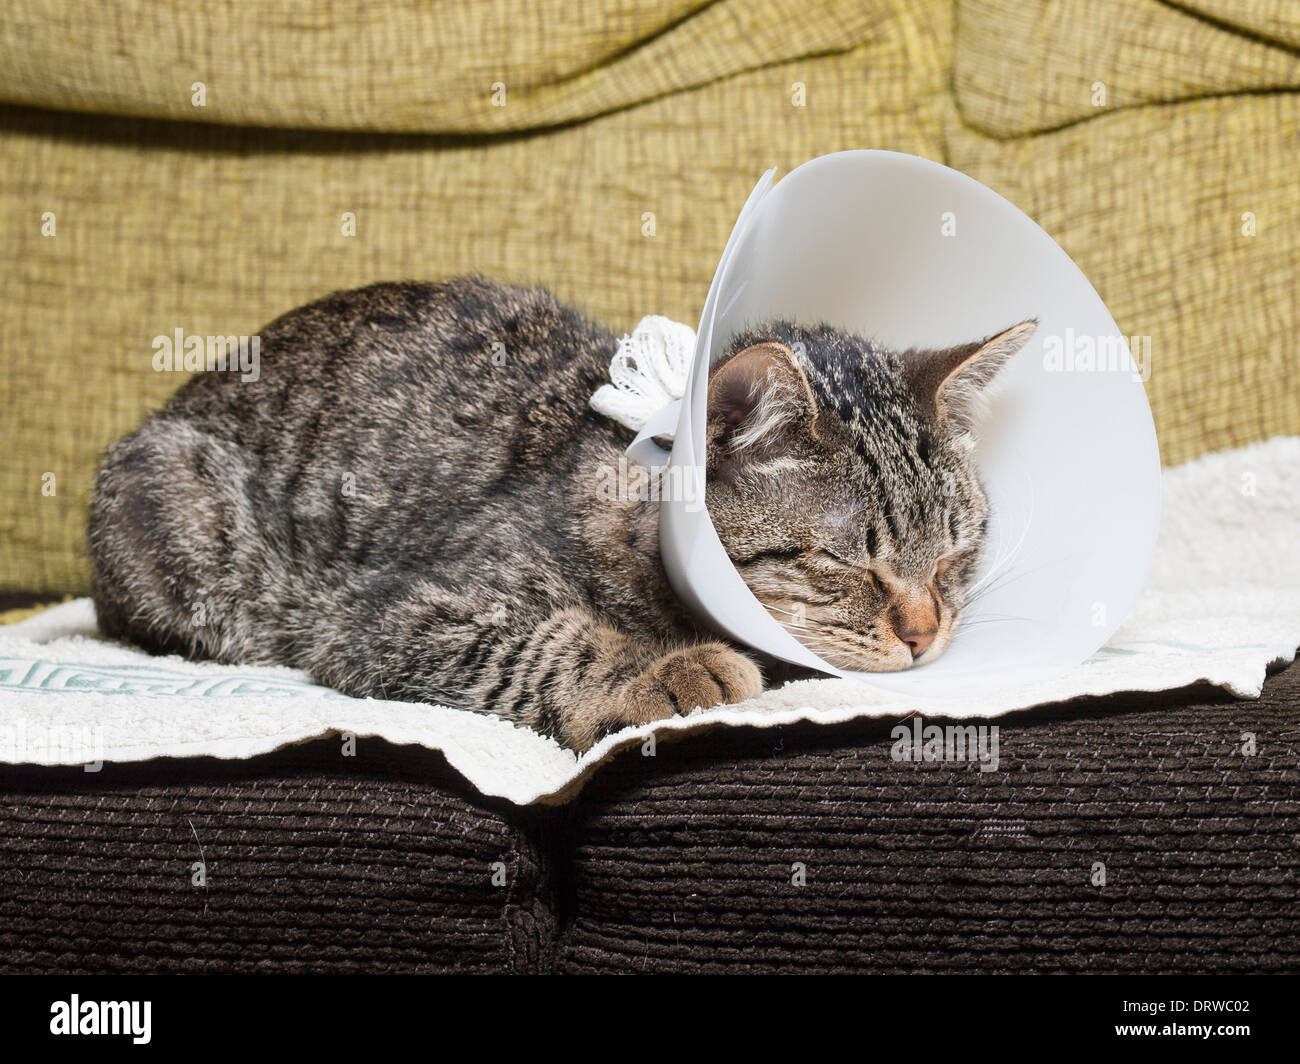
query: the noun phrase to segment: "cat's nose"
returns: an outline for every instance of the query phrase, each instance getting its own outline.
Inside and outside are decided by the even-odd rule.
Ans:
[[[899,637],[909,648],[914,660],[923,654],[933,642],[937,634],[937,628],[923,632],[911,630],[898,633]]]
[[[928,593],[910,597],[894,607],[891,617],[896,635],[909,649],[914,660],[920,656],[933,644],[938,632],[938,617],[934,599]]]

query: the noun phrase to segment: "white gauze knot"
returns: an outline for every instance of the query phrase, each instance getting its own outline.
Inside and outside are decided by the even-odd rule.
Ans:
[[[630,335],[623,336],[609,366],[610,383],[601,386],[589,399],[592,409],[638,432],[654,413],[683,396],[695,345],[695,332],[691,327],[662,316],[651,315],[643,318]]]

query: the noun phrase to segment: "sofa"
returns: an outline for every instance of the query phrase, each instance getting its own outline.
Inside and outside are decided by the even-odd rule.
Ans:
[[[1151,337],[1153,370],[1147,388],[1166,464],[1300,429],[1295,336],[1300,324],[1300,11],[1277,0],[827,0],[812,10],[795,0],[443,0],[423,7],[316,0],[286,19],[281,3],[191,5],[159,0],[77,5],[11,0],[0,11],[0,217],[7,297],[0,309],[0,405],[5,411],[0,509],[0,621],[88,591],[85,512],[98,456],[182,382],[152,367],[155,334],[245,334],[314,295],[371,281],[473,272],[547,287],[620,331],[650,312],[695,321],[737,209],[760,172],[837,150],[873,146],[925,156],[969,173],[1030,213],[1081,265],[1126,335]],[[1206,686],[1049,705],[1002,720],[1002,771],[890,760],[889,722],[723,729],[615,757],[567,805],[519,807],[480,796],[433,751],[363,739],[351,759],[330,738],[242,761],[199,759],[106,765],[101,773],[0,764],[0,970],[62,972],[825,972],[1263,972],[1300,968],[1298,881],[1300,669],[1279,666],[1254,702]]]

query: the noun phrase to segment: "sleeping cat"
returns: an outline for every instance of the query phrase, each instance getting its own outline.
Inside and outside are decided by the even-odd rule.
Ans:
[[[89,528],[96,608],[103,631],[158,651],[231,663],[290,665],[350,695],[452,704],[521,722],[579,752],[612,730],[758,694],[764,680],[755,660],[704,630],[678,603],[660,566],[656,502],[600,498],[594,487],[617,463],[632,433],[592,412],[586,400],[606,378],[617,338],[546,293],[466,278],[439,284],[388,283],[336,294],[282,316],[262,331],[260,379],[223,372],[198,373],[157,413],[109,449],[95,485]],[[889,353],[835,329],[770,322],[735,337],[711,373],[708,403],[707,507],[721,540],[746,582],[773,615],[828,661],[852,669],[895,670],[934,660],[952,639],[984,535],[988,507],[971,460],[969,431],[978,394],[1035,329],[1026,321],[988,340],[942,351]]]

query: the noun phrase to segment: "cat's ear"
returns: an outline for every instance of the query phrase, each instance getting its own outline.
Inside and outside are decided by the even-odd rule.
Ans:
[[[799,433],[816,436],[817,405],[806,375],[792,350],[781,342],[759,342],[742,350],[712,372],[708,387],[708,420],[711,437],[724,453],[735,456],[751,451],[766,454],[787,448]]]
[[[938,420],[946,424],[955,432],[968,432],[978,416],[985,390],[997,374],[1035,333],[1037,320],[1029,319],[980,342],[937,351],[908,352],[905,356],[905,375],[922,402]]]

